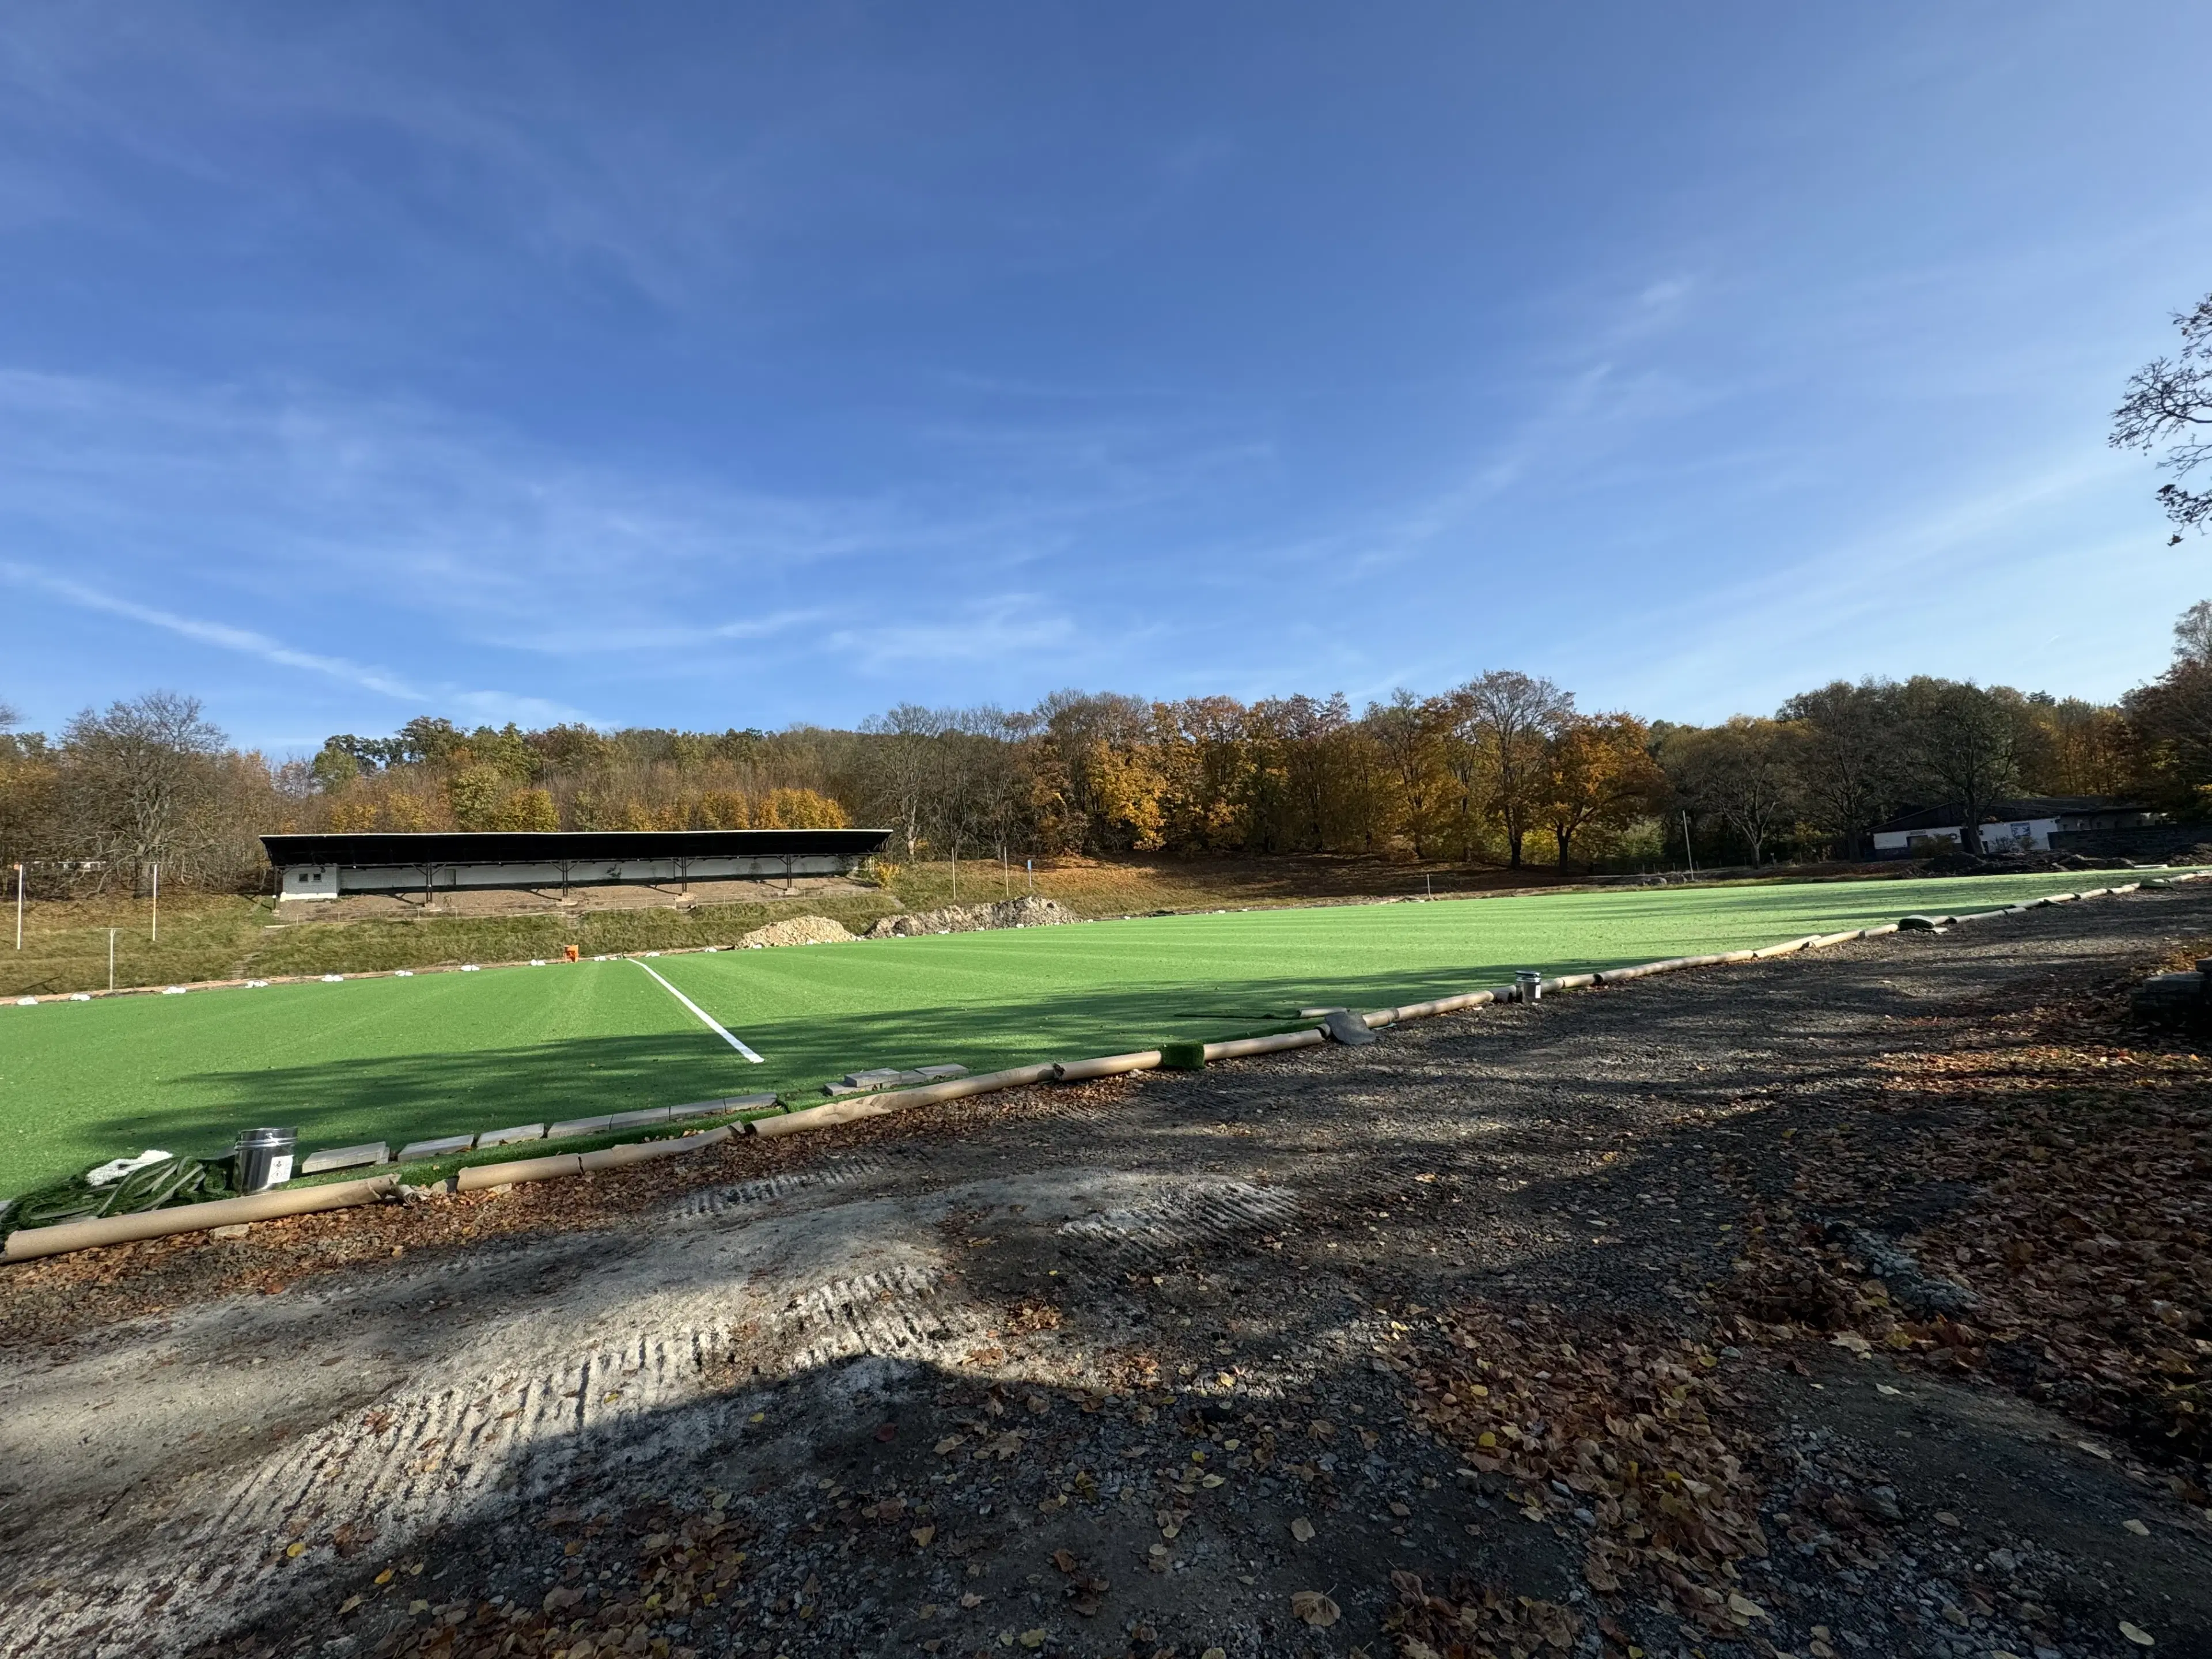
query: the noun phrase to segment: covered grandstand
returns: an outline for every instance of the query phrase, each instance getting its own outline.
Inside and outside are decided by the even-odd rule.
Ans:
[[[266,835],[260,838],[277,873],[277,891],[284,901],[334,900],[351,894],[422,894],[495,889],[567,891],[576,887],[641,885],[685,888],[693,881],[773,880],[849,876],[884,846],[890,832],[873,828],[651,831],[380,832]]]

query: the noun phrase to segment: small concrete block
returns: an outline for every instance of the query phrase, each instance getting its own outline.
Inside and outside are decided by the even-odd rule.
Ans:
[[[613,1115],[607,1121],[607,1129],[615,1130],[664,1123],[670,1120],[670,1108],[643,1109]]]
[[[732,1097],[679,1105],[667,1109],[672,1121],[723,1115],[736,1112],[763,1109],[775,1105],[777,1097],[772,1093],[761,1093]]]
[[[383,1164],[389,1156],[388,1144],[380,1142],[337,1148],[320,1149],[308,1154],[300,1166],[300,1174],[309,1175],[325,1171]]]
[[[610,1125],[611,1119],[605,1115],[552,1123],[547,1130],[545,1138],[549,1139],[597,1133],[605,1131]]]
[[[477,1146],[481,1148],[544,1139],[547,1126],[540,1123],[520,1126],[483,1133],[477,1137]]]
[[[924,1079],[933,1081],[942,1081],[966,1075],[969,1069],[963,1064],[946,1063],[918,1067],[918,1074]]]
[[[1916,914],[1901,917],[1898,924],[1899,931],[1942,931],[1949,925],[1950,917],[1940,918],[1926,915]]]
[[[404,1146],[398,1154],[398,1161],[407,1162],[441,1157],[472,1149],[476,1139],[474,1133],[425,1139]]]
[[[840,1082],[848,1089],[868,1089],[885,1086],[896,1082],[903,1074],[898,1067],[882,1067],[848,1073]]]

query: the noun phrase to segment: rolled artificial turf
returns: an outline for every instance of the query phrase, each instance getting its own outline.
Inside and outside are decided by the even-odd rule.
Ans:
[[[144,1147],[216,1157],[246,1127],[296,1126],[301,1148],[413,1139],[774,1090],[795,1101],[848,1070],[957,1061],[976,1072],[1283,1029],[1301,1006],[1385,1007],[1508,981],[1519,967],[1559,975],[1738,949],[1892,921],[1908,912],[1978,910],[2064,889],[2063,878],[2036,876],[1572,891],[1492,898],[1185,915],[831,945],[659,957],[655,969],[766,1060],[751,1065],[631,962],[620,960],[70,1002],[0,1006],[0,1195],[15,1194]]]

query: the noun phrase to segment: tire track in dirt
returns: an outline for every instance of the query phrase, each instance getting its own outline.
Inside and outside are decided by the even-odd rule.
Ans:
[[[184,1481],[161,1517],[71,1528],[36,1561],[20,1558],[3,1582],[0,1653],[16,1659],[185,1646],[258,1613],[362,1548],[394,1559],[411,1540],[495,1508],[540,1500],[588,1464],[599,1444],[619,1441],[629,1457],[690,1455],[746,1429],[731,1377],[805,1376],[869,1358],[951,1367],[990,1343],[1005,1317],[935,1261],[937,1226],[975,1189],[926,1181],[905,1196],[832,1197],[836,1188],[883,1174],[884,1160],[854,1155],[696,1197],[662,1218],[667,1243],[607,1264],[607,1281],[580,1298],[516,1303],[453,1330],[457,1346],[425,1373],[274,1449],[247,1468]],[[1074,1262],[1070,1281],[1112,1293],[1128,1267],[1176,1260],[1273,1231],[1297,1208],[1291,1192],[1210,1176],[1186,1179],[1079,1170],[1024,1183],[1032,1224]],[[314,1368],[362,1311],[351,1296],[348,1314],[318,1325],[287,1364]],[[413,1316],[415,1290],[392,1286],[386,1311]],[[514,1254],[516,1276],[534,1266],[527,1249]]]

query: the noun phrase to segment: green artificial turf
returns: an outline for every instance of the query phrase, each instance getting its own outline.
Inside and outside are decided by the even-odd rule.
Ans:
[[[1184,915],[846,945],[659,957],[653,967],[766,1059],[752,1065],[702,1026],[633,960],[0,1007],[0,1194],[19,1192],[144,1147],[216,1156],[248,1126],[298,1126],[302,1150],[378,1139],[392,1142],[770,1090],[811,1100],[823,1082],[850,1069],[957,1061],[981,1070],[1279,1029],[1303,1006],[1378,1007],[1505,981],[1517,967],[1559,974],[1740,948],[1882,922],[1914,910],[1981,909],[2068,888],[2064,878],[2037,876],[1584,891],[1461,901]]]

